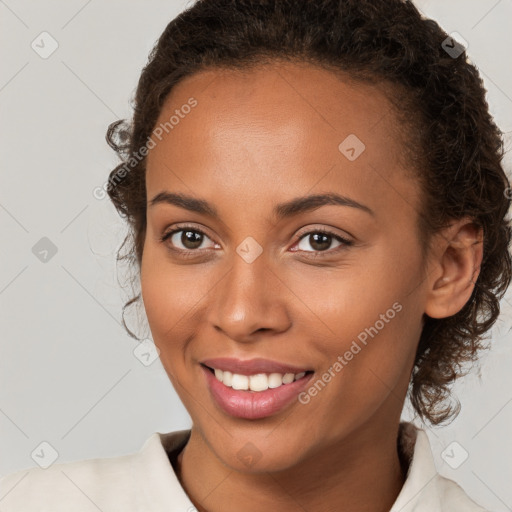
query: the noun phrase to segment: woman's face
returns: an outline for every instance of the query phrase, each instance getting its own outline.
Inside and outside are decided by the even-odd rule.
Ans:
[[[207,447],[229,467],[249,471],[285,469],[346,440],[357,446],[358,437],[398,423],[422,326],[425,298],[425,281],[421,271],[422,256],[416,227],[419,201],[418,187],[401,166],[401,143],[394,130],[395,117],[383,93],[373,86],[351,85],[325,69],[287,63],[241,73],[225,70],[207,70],[187,78],[172,90],[159,116],[147,162],[147,229],[141,267],[142,295],[152,333],[163,365]],[[205,365],[223,371],[221,383]],[[255,359],[266,360],[262,364],[242,365]],[[247,384],[258,390],[243,390]],[[294,374],[284,378],[272,374]]]

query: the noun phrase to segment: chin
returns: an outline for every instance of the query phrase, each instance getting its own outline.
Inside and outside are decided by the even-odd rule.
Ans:
[[[231,426],[226,428],[233,436],[220,436],[215,432],[205,432],[201,434],[216,456],[226,466],[232,470],[242,473],[254,474],[276,472],[283,471],[300,464],[307,454],[308,450],[306,437],[307,432],[291,432],[281,427],[274,425],[268,428],[260,428],[253,426],[245,432],[239,431],[235,432]],[[279,428],[281,428],[280,434],[276,433]]]

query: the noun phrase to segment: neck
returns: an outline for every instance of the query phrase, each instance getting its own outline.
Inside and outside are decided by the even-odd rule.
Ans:
[[[237,509],[249,512],[266,511],[294,512],[298,509],[331,512],[343,510],[354,512],[389,512],[404,483],[406,469],[400,459],[397,447],[398,421],[389,425],[377,424],[360,428],[335,446],[330,446],[301,461],[299,465],[278,472],[248,473],[237,472],[225,466],[209,448],[200,434],[193,427],[189,441],[178,458],[177,477],[199,512],[218,512]]]

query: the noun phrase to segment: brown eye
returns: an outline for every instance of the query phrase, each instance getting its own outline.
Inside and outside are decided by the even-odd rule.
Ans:
[[[350,246],[353,242],[329,231],[323,230],[314,230],[316,231],[311,231],[301,236],[297,245],[299,250],[301,251],[313,253],[313,257],[319,252],[337,252],[338,249],[342,249],[346,246]],[[329,251],[334,240],[339,244],[331,251]],[[313,249],[312,251],[307,249],[307,244]]]
[[[178,229],[175,229],[163,235],[161,241],[166,243],[174,250],[183,252],[192,251],[199,249],[205,240],[210,238],[205,233],[200,230],[195,228],[182,227]]]
[[[193,231],[186,230],[182,230],[181,233],[180,242],[188,249],[196,249],[201,245],[202,241],[203,235],[197,232]]]
[[[312,248],[319,251],[323,251],[328,249],[332,242],[333,237],[330,235],[322,233],[313,233],[313,234],[306,235],[310,238],[308,240]]]

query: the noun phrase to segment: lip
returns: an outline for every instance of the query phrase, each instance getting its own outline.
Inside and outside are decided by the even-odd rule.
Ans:
[[[264,391],[257,392],[248,390],[236,390],[223,384],[215,376],[203,363],[200,366],[205,378],[207,386],[214,401],[223,412],[231,416],[238,418],[254,420],[271,416],[280,412],[293,402],[298,400],[298,395],[307,385],[315,373],[308,373],[300,379],[288,384],[284,384],[277,388],[270,388]]]
[[[251,375],[259,373],[292,373],[296,374],[313,370],[311,368],[307,368],[295,366],[271,360],[261,358],[257,358],[249,360],[242,360],[234,358],[213,358],[202,361],[200,363],[209,367],[243,375]]]

